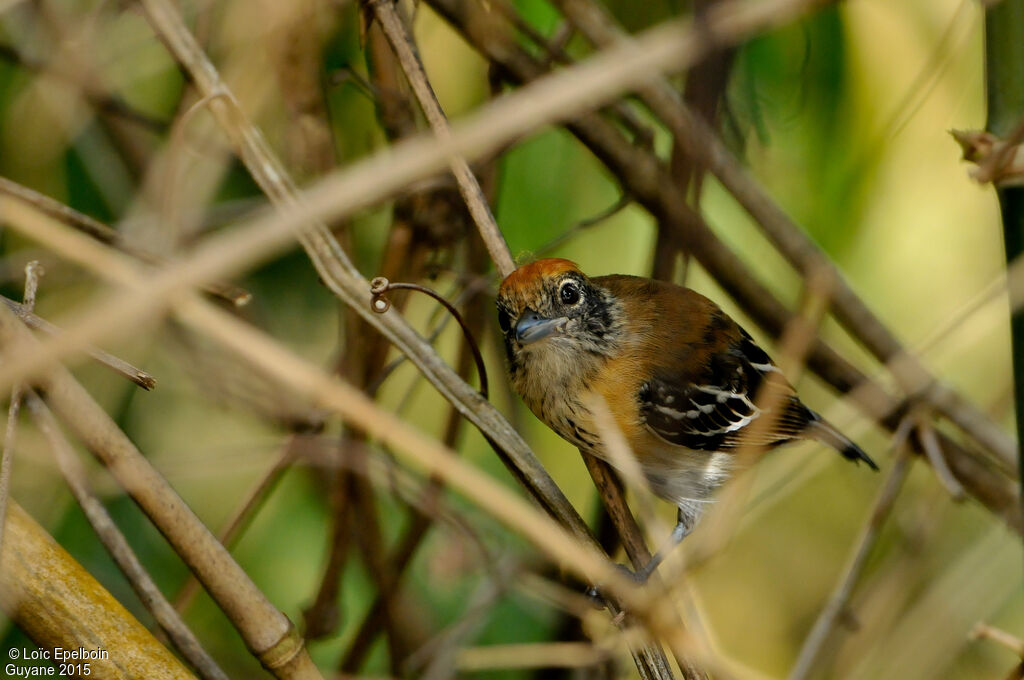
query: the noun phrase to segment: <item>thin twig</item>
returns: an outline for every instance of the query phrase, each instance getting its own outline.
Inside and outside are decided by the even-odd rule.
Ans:
[[[291,435],[270,467],[254,486],[224,525],[217,537],[221,544],[230,549],[248,526],[276,486],[295,458],[295,449],[298,439],[298,435]],[[200,588],[200,583],[190,571],[188,578],[173,600],[173,606],[176,611],[183,612],[187,610]]]
[[[979,163],[972,177],[979,183],[983,184],[1000,180],[1008,164],[1019,149],[1019,145],[1024,141],[1024,116],[1016,124],[1008,137],[999,141],[993,153]]]
[[[448,141],[451,137],[451,128],[432,88],[413,44],[413,40],[397,10],[394,0],[366,0],[366,5],[375,15],[395,52],[431,128],[440,141]],[[492,259],[503,278],[516,268],[509,249],[496,223],[481,189],[466,160],[462,155],[453,154],[449,160],[460,191],[473,218]]]
[[[21,384],[16,383],[11,389],[11,393],[4,438],[0,455],[0,549],[2,549],[3,537],[11,481],[16,433],[22,398],[23,388]],[[42,267],[38,261],[32,260],[25,265],[25,281],[23,298],[25,309],[30,312],[34,308],[39,278],[44,272]]]
[[[868,558],[878,538],[882,526],[889,515],[910,468],[912,460],[906,442],[914,423],[909,417],[899,427],[893,437],[893,445],[898,452],[892,467],[876,498],[855,548],[844,570],[843,575],[808,635],[789,676],[789,680],[803,680],[809,676],[820,656],[828,638],[844,614],[854,587],[859,579]]]
[[[96,361],[112,371],[141,387],[147,390],[152,390],[156,385],[156,379],[150,374],[109,353],[94,347],[89,347],[86,351]],[[8,298],[0,296],[0,300],[28,326],[52,336],[58,336],[63,332],[59,327],[43,318],[36,315],[26,306]]]
[[[934,426],[921,411],[916,414],[918,420],[916,429],[921,446],[934,472],[942,484],[954,499],[958,501],[962,500],[967,496],[963,487],[949,468]]]
[[[598,665],[610,659],[609,652],[589,642],[549,642],[547,643],[501,644],[463,648],[458,651],[456,658],[456,667],[460,673],[471,673],[485,671],[540,668],[584,668]]]
[[[971,632],[971,639],[987,639],[996,642],[1024,660],[1024,640],[1002,629],[990,625],[980,621]]]
[[[619,535],[627,556],[635,569],[640,570],[651,562],[652,555],[644,539],[643,534],[626,501],[626,492],[616,472],[605,462],[587,453],[582,453],[583,460],[608,514]]]
[[[155,134],[162,134],[169,127],[168,123],[131,106],[127,102],[113,94],[100,91],[91,83],[83,82],[82,78],[64,69],[54,68],[52,64],[44,64],[27,57],[12,45],[0,44],[0,58],[35,73],[57,78],[81,89],[83,96],[97,111],[111,115],[133,123]],[[0,9],[0,15],[4,10]]]
[[[376,313],[385,313],[390,307],[390,302],[384,295],[390,290],[412,290],[426,294],[442,305],[456,321],[463,332],[465,342],[471,352],[476,365],[480,386],[479,390],[484,399],[488,398],[488,382],[486,368],[481,352],[471,331],[463,317],[453,305],[436,291],[418,284],[397,282],[390,282],[384,277],[377,277],[370,281],[372,295],[371,306]]]
[[[123,573],[142,603],[188,662],[206,680],[227,680],[227,676],[207,653],[156,585],[102,504],[89,488],[85,469],[62,432],[53,415],[40,398],[30,389],[25,394],[25,401],[37,425],[47,440],[59,468],[77,502],[102,543]]]
[[[513,5],[505,0],[490,4],[493,8],[504,15],[512,24],[517,32],[521,33],[543,50],[546,56],[545,65],[551,67],[553,62],[564,65],[570,65],[575,62],[566,50],[566,43],[577,33],[575,28],[570,21],[564,21],[549,40],[518,12]],[[607,109],[618,117],[622,124],[633,136],[637,144],[647,148],[652,148],[654,140],[654,131],[625,101],[617,100],[608,104]]]
[[[559,234],[537,248],[535,253],[539,256],[548,253],[575,237],[585,230],[602,222],[612,217],[631,205],[634,201],[627,193],[623,193],[612,205],[589,217],[583,219],[571,225]]]
[[[431,526],[433,517],[425,510],[437,504],[443,488],[441,480],[432,476],[424,487],[409,525],[388,558],[393,565],[397,585]],[[337,670],[342,673],[355,673],[362,665],[383,623],[389,593],[378,593],[362,621],[358,626],[347,651],[343,654]],[[459,376],[466,380],[470,372],[473,353],[468,344],[468,338],[478,335],[483,324],[482,295],[471,285],[467,286],[468,298],[465,302],[466,312],[465,338],[460,345],[459,355],[456,361],[456,369]],[[441,440],[442,444],[453,449],[464,420],[453,406],[449,406],[449,414]],[[473,257],[479,247],[474,241],[469,244],[471,268],[481,267],[479,258]],[[387,366],[380,373],[386,373]]]
[[[347,562],[353,529],[353,510],[356,482],[356,473],[348,463],[351,456],[346,454],[354,448],[363,444],[362,440],[354,441],[349,432],[343,432],[339,442],[331,452],[335,463],[328,472],[328,482],[329,524],[327,532],[327,553],[323,574],[312,603],[302,611],[305,638],[315,640],[333,635],[341,623],[342,615],[338,602],[341,589],[343,571]]]
[[[496,570],[489,572],[468,599],[468,603],[458,620],[444,629],[408,657],[405,670],[415,672],[417,676],[426,680],[441,680],[451,677],[455,668],[458,649],[463,641],[478,631],[486,621],[487,616],[504,593],[509,582],[513,580],[517,563],[507,559],[496,563]]]
[[[58,364],[34,381],[44,392],[51,408],[105,464],[111,473],[160,530],[181,557],[203,582],[207,590],[240,632],[248,647],[268,670],[287,680],[320,677],[294,628],[288,620],[267,598],[103,409],[63,366]],[[20,320],[4,306],[0,304],[0,335],[7,357],[22,357],[34,352],[38,342]]]
[[[165,261],[157,256],[146,252],[127,243],[119,232],[87,215],[51,198],[6,178],[0,176],[0,195],[5,194],[34,206],[45,214],[49,215],[105,244],[109,245],[148,264],[161,265]],[[251,300],[252,296],[250,292],[236,286],[215,282],[204,283],[204,290],[212,295],[219,297],[237,307],[246,306]]]

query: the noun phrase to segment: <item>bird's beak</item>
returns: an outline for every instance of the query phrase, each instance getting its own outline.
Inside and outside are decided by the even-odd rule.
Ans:
[[[557,331],[564,319],[560,318],[549,319],[542,316],[534,310],[527,308],[515,323],[514,330],[517,341],[523,345],[534,343],[551,335]]]

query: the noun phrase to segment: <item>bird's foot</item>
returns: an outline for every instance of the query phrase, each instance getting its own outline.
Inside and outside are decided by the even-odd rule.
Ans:
[[[644,585],[649,578],[650,572],[646,566],[639,571],[634,571],[625,565],[621,564],[616,564],[615,566],[619,572],[627,578],[635,582],[639,585]],[[599,583],[591,586],[586,590],[586,595],[591,601],[594,607],[599,610],[606,608],[606,598]]]

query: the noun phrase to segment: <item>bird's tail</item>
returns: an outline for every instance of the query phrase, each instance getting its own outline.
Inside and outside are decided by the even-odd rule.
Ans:
[[[810,438],[821,442],[833,448],[840,453],[843,457],[856,463],[862,461],[875,471],[879,469],[877,465],[864,451],[832,425],[818,414],[812,411],[812,419],[805,431],[806,435]]]

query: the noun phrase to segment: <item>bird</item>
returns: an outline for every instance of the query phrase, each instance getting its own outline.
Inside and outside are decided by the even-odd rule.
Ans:
[[[602,398],[654,494],[677,505],[677,522],[670,539],[677,545],[691,532],[714,494],[736,470],[742,446],[769,449],[797,440],[816,440],[832,448],[848,460],[879,469],[871,457],[823,417],[806,406],[766,352],[713,301],[694,290],[663,281],[619,274],[588,278],[572,260],[546,257],[519,267],[501,281],[496,299],[497,319],[503,337],[510,383],[536,417],[572,445],[614,465],[617,461],[600,437],[594,399]],[[647,577],[662,559],[660,553],[637,574]],[[759,402],[759,389],[771,394]]]

